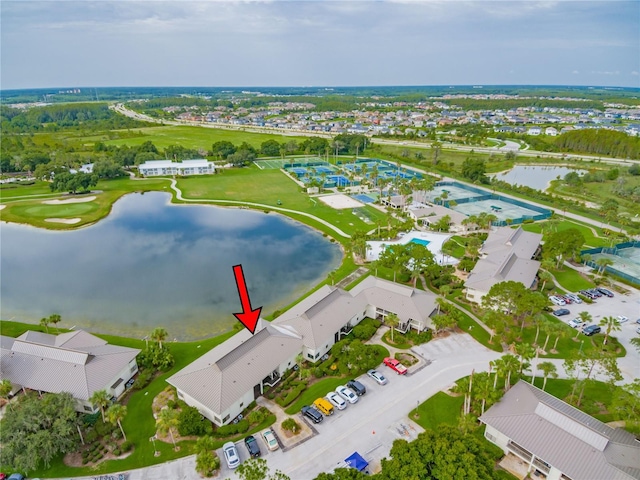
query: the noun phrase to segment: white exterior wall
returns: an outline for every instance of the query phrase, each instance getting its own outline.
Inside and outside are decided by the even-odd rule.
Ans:
[[[153,165],[153,160],[146,165],[142,164],[138,167],[140,174],[147,176],[174,175],[212,174],[215,173],[215,166],[211,161],[205,166],[197,166],[189,165],[189,162],[184,163],[172,162],[169,166],[162,160],[163,165]]]
[[[247,408],[250,403],[254,401],[254,393],[253,387],[241,397],[231,406],[220,415],[222,419],[222,424],[226,424],[229,423]]]
[[[507,446],[509,439],[508,437],[489,425],[486,425],[484,434],[485,438],[496,445],[502,449],[505,454],[509,453]]]
[[[318,347],[314,350],[307,347],[303,347],[302,355],[306,361],[316,362],[325,354],[329,352],[335,343],[335,332],[333,332],[330,337],[325,340],[324,344]],[[375,306],[368,305],[366,309],[361,313],[354,316],[346,322],[345,322],[343,326],[349,324],[354,326],[361,322],[366,317],[375,318]]]
[[[126,382],[130,379],[137,373],[138,369],[136,359],[133,359],[115,376],[106,385],[106,389],[109,394],[113,396],[119,397],[124,391]],[[116,389],[112,389],[111,386],[120,378],[123,380]]]
[[[482,299],[488,292],[482,292],[474,289],[468,288],[466,290],[466,297],[468,300],[481,305]]]
[[[211,421],[218,426],[222,425],[222,418],[218,415],[214,411],[207,407],[179,389],[177,389],[178,398],[182,399],[186,403],[191,406],[197,409],[200,413]]]

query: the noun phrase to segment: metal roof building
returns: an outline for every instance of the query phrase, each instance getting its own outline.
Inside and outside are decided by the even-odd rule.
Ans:
[[[537,470],[546,475],[548,479],[593,480],[623,480],[640,479],[640,443],[636,437],[620,428],[614,429],[568,404],[526,382],[521,380],[504,395],[502,399],[479,418],[486,426],[485,437],[502,448],[507,453],[511,453],[528,462],[530,472]]]
[[[0,370],[2,379],[9,379],[13,385],[39,391],[53,393],[70,392],[78,402],[78,409],[82,411],[94,411],[88,400],[96,390],[104,390],[117,397],[124,389],[124,385],[138,370],[135,359],[140,350],[121,346],[110,345],[104,340],[81,330],[72,332],[56,335],[28,331],[17,338],[0,336]]]
[[[479,304],[483,296],[487,294],[493,285],[505,281],[517,281],[522,283],[528,288],[532,286],[541,263],[532,259],[539,247],[542,235],[524,231],[521,227],[514,229],[507,227],[498,227],[490,232],[480,251],[481,256],[465,282],[468,299]]]

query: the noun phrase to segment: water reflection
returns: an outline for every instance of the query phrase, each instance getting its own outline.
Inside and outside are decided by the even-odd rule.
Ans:
[[[263,305],[265,313],[283,307],[320,280],[340,263],[340,248],[309,228],[278,215],[245,210],[200,206],[178,206],[168,204],[169,194],[154,192],[128,195],[117,202],[108,218],[89,228],[67,232],[52,232],[29,227],[3,223],[1,229],[1,318],[35,322],[53,312],[61,313],[66,328],[72,325],[99,332],[144,335],[155,326],[164,326],[173,338],[190,339],[206,337],[228,329],[236,321],[231,314],[240,308],[232,270],[233,265],[242,263],[254,307]]]
[[[517,165],[508,171],[489,175],[490,176],[513,185],[526,186],[535,189],[543,191],[547,189],[551,181],[556,180],[558,176],[562,179],[568,173],[574,171],[582,176],[587,170],[578,170],[565,167],[549,166],[539,166]]]

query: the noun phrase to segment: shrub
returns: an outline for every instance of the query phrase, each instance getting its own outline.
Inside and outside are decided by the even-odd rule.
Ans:
[[[129,440],[127,440],[122,443],[120,447],[122,452],[129,452],[133,447],[133,442]]]
[[[92,443],[98,439],[98,434],[93,428],[88,430],[87,430],[84,436],[84,440],[88,443]]]
[[[176,402],[176,401],[172,399],[167,402],[167,407],[170,409],[177,409],[178,407],[178,402]]]
[[[149,369],[141,369],[138,374],[138,376],[134,382],[132,388],[136,390],[140,390],[146,387],[151,381],[153,377],[153,372]]]
[[[121,453],[119,449],[117,448],[115,448],[112,452],[114,456],[119,456]]]
[[[264,414],[262,410],[263,409],[258,409],[251,412],[247,415],[247,420],[248,420],[250,424],[260,424],[264,419]]]
[[[284,398],[280,397],[276,401],[280,406],[285,407],[292,403],[306,388],[306,385],[302,384],[293,388]]]
[[[271,400],[274,400],[275,398],[275,393],[271,392],[267,394],[267,398]]]
[[[213,476],[214,472],[220,468],[220,460],[218,456],[210,451],[202,451],[197,454],[196,459],[196,471],[200,474],[206,477],[210,477]]]
[[[247,419],[244,419],[235,424],[231,424],[219,427],[213,432],[213,435],[221,437],[225,437],[239,433],[244,433],[249,430],[250,425]]]
[[[361,340],[367,340],[371,338],[375,334],[377,329],[375,327],[366,325],[356,325],[353,329],[352,333],[353,333],[354,338]]]
[[[205,420],[196,408],[187,406],[178,414],[178,430],[181,436],[198,435],[203,435],[211,431],[212,428],[210,422]]]
[[[119,428],[115,429],[114,429],[111,435],[113,439],[117,439],[115,440],[122,438],[122,433]]]
[[[319,367],[317,367],[313,369],[313,375],[317,378],[322,378],[325,374],[323,370]]]
[[[97,433],[100,437],[108,436],[107,435],[111,434],[114,429],[113,425],[109,423],[105,423],[101,421],[97,423],[96,422],[95,429]]]
[[[281,426],[284,430],[289,431],[295,434],[299,432],[301,428],[297,421],[296,421],[292,418],[290,417],[288,418],[282,422]]]

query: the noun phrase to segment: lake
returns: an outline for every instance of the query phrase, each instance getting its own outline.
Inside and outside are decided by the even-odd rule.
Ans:
[[[95,225],[75,231],[54,232],[27,226],[3,223],[0,232],[1,239],[0,268],[2,272],[0,318],[34,323],[55,312],[62,316],[61,328],[74,326],[96,332],[142,337],[158,326],[166,327],[170,339],[191,340],[209,337],[230,329],[236,320],[232,313],[241,311],[232,266],[242,264],[253,308],[263,306],[263,315],[283,308],[319,282],[340,265],[342,255],[340,247],[309,227],[280,215],[242,209],[197,205],[171,205],[169,193],[129,194],[116,202],[110,215]]]
[[[559,175],[561,179],[568,173],[574,171],[581,175],[587,172],[584,170],[578,170],[565,167],[551,166],[540,166],[518,165],[508,171],[495,174],[489,174],[488,176],[497,178],[497,179],[508,183],[512,185],[517,185],[526,186],[538,190],[545,191],[549,186],[549,182],[556,180]]]

